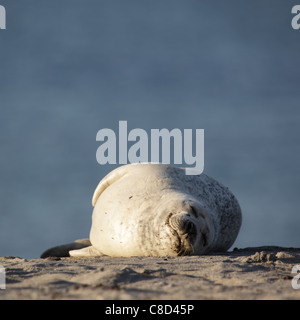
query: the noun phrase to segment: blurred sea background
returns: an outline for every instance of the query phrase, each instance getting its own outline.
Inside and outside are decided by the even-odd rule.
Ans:
[[[237,197],[243,212],[243,225],[233,247],[272,245],[300,247],[300,241],[300,71],[300,31],[291,28],[293,1],[285,0],[246,1],[230,0],[179,1],[175,0],[155,1],[151,0],[61,0],[41,1],[2,0],[0,4],[6,7],[7,29],[0,32],[0,256],[19,256],[25,258],[37,258],[46,248],[89,236],[92,212],[91,199],[95,188],[101,178],[117,166],[97,164],[96,151],[100,144],[96,139],[96,133],[103,128],[113,129],[118,134],[119,120],[128,120],[128,129],[141,128],[149,132],[153,129],[205,129],[205,159],[204,172],[228,186]]]

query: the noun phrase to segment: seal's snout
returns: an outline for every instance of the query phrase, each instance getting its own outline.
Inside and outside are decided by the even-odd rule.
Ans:
[[[182,214],[175,214],[170,216],[168,222],[173,231],[176,236],[177,240],[177,244],[176,248],[178,255],[188,255],[194,253],[194,247],[195,241],[197,237],[197,228],[195,224],[191,219],[189,215],[181,213]]]
[[[188,235],[196,234],[196,227],[194,223],[187,217],[181,214],[179,214],[171,216],[169,222],[171,227],[175,230],[176,230],[179,235],[190,234]]]

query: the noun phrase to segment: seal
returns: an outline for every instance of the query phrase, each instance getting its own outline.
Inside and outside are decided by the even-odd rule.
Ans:
[[[165,256],[198,255],[214,252],[223,252],[228,250],[234,242],[238,234],[242,220],[242,213],[237,200],[230,190],[214,179],[203,173],[199,175],[185,175],[185,169],[165,164],[140,163],[124,165],[112,171],[100,181],[93,195],[92,202],[94,207],[89,240],[87,239],[78,240],[72,243],[52,248],[43,253],[41,257],[54,256],[71,256],[76,257],[99,256],[123,257],[138,256]]]

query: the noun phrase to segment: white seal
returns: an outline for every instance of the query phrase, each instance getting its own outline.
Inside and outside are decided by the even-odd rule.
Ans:
[[[47,250],[41,257],[54,256],[100,256],[105,255],[114,257],[199,255],[214,252],[226,251],[232,246],[238,234],[241,224],[242,217],[240,207],[236,199],[229,189],[205,174],[197,175],[186,175],[184,169],[164,164],[145,163],[124,165],[114,170],[101,180],[94,193],[92,201],[94,208],[89,240],[77,240],[76,242]]]

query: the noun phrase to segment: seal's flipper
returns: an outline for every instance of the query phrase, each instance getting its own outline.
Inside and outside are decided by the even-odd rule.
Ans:
[[[71,257],[91,257],[106,256],[94,247],[93,246],[89,246],[78,250],[71,250],[69,253]]]
[[[68,257],[70,256],[69,251],[72,250],[80,249],[91,246],[91,243],[89,239],[80,239],[70,243],[66,244],[57,246],[49,249],[42,253],[41,258],[46,258],[51,256],[54,257]]]
[[[92,204],[94,207],[97,201],[103,191],[116,181],[120,179],[125,176],[128,172],[128,165],[126,165],[115,169],[108,174],[100,181],[95,190],[93,196],[92,200]]]

